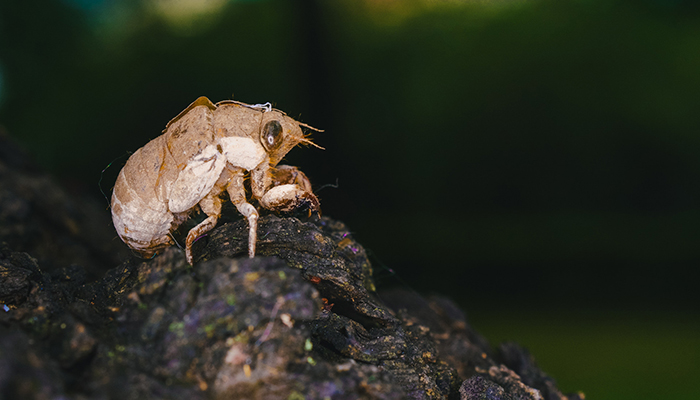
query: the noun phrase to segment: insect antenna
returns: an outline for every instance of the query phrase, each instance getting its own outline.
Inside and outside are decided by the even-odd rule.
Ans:
[[[305,144],[313,146],[322,150],[325,150],[325,148],[314,143],[310,140],[304,137],[305,138],[301,138],[300,141]]]
[[[300,140],[303,144],[311,145],[320,149],[324,150],[326,149],[312,142],[309,138],[310,138],[310,134],[304,134],[304,135]],[[303,123],[297,121],[298,125],[305,128],[318,132],[324,132],[324,130],[313,127],[307,124]]]
[[[304,123],[298,122],[299,125],[306,128],[310,129],[317,132],[324,132],[324,130],[322,129],[316,128]]]

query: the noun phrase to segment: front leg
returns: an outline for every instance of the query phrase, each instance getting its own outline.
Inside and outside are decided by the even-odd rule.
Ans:
[[[186,253],[186,259],[189,264],[193,266],[193,260],[191,248],[197,238],[214,228],[221,214],[222,202],[219,196],[221,192],[220,190],[216,195],[212,191],[198,203],[201,209],[208,217],[203,221],[189,231],[186,240],[186,245],[185,249]]]
[[[300,186],[307,192],[312,193],[311,183],[305,174],[296,167],[287,165],[278,165],[274,170],[272,174],[272,186],[278,186],[286,184],[294,184]]]
[[[191,248],[197,238],[214,228],[221,214],[222,202],[220,196],[223,192],[230,184],[229,182],[234,172],[229,168],[225,167],[211,190],[198,204],[200,208],[207,216],[207,218],[189,231],[186,240],[186,245],[185,249],[187,262],[193,266],[193,258]]]
[[[250,258],[254,258],[257,238],[257,222],[260,215],[253,205],[247,202],[244,185],[244,175],[245,171],[241,168],[233,167],[227,170],[231,175],[227,188],[228,193],[231,201],[242,215],[248,220],[249,227],[248,250],[248,254]],[[250,184],[254,187],[254,181]]]
[[[292,166],[282,165],[277,167],[271,175],[272,185],[259,200],[262,206],[273,211],[289,212],[302,208],[308,208],[310,212],[320,212],[320,205],[318,200],[312,191],[310,182],[304,173]]]

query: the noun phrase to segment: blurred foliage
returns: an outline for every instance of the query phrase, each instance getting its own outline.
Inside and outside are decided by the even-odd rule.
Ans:
[[[478,329],[495,344],[505,340],[515,341],[529,348],[541,368],[554,376],[560,388],[566,391],[583,390],[588,399],[632,400],[639,399],[675,399],[692,400],[697,399],[700,392],[700,382],[696,379],[700,354],[700,320],[677,314],[672,311],[662,313],[636,312],[619,313],[606,311],[554,313],[545,312],[532,313],[502,312],[496,315],[477,310],[472,317]]]
[[[31,7],[20,2],[0,2],[0,123],[35,155],[40,163],[73,188],[100,197],[97,183],[105,166],[103,190],[108,191],[127,155],[158,135],[169,120],[202,94],[215,101],[232,98],[250,103],[271,102],[294,117],[326,131],[313,136],[326,151],[308,148],[293,150],[286,161],[304,170],[319,190],[324,213],[347,223],[375,256],[379,277],[391,282],[397,276],[418,289],[449,293],[470,309],[512,308],[528,316],[544,308],[565,309],[673,310],[697,317],[696,285],[700,255],[700,99],[700,7],[691,1],[635,0],[525,1],[333,0],[207,1],[196,7],[195,2],[159,0],[37,0]]]

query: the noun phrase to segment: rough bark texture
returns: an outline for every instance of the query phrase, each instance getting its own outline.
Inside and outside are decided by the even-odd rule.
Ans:
[[[268,215],[260,219],[258,257],[247,259],[247,224],[242,220],[220,226],[194,244],[195,267],[186,264],[183,251],[173,246],[149,261],[127,256],[107,222],[108,211],[94,205],[84,206],[38,170],[0,134],[0,339],[0,398],[7,399],[344,399],[565,399],[552,380],[543,373],[526,351],[514,344],[503,344],[494,351],[469,325],[460,309],[443,297],[424,298],[409,290],[394,290],[377,295],[367,255],[342,223],[328,218],[296,219]]]

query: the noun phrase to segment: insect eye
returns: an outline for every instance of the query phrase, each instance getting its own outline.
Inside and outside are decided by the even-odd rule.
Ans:
[[[263,127],[261,139],[265,148],[269,150],[276,148],[280,144],[282,137],[281,133],[283,129],[281,125],[278,121],[274,120],[266,123],[264,127]]]

